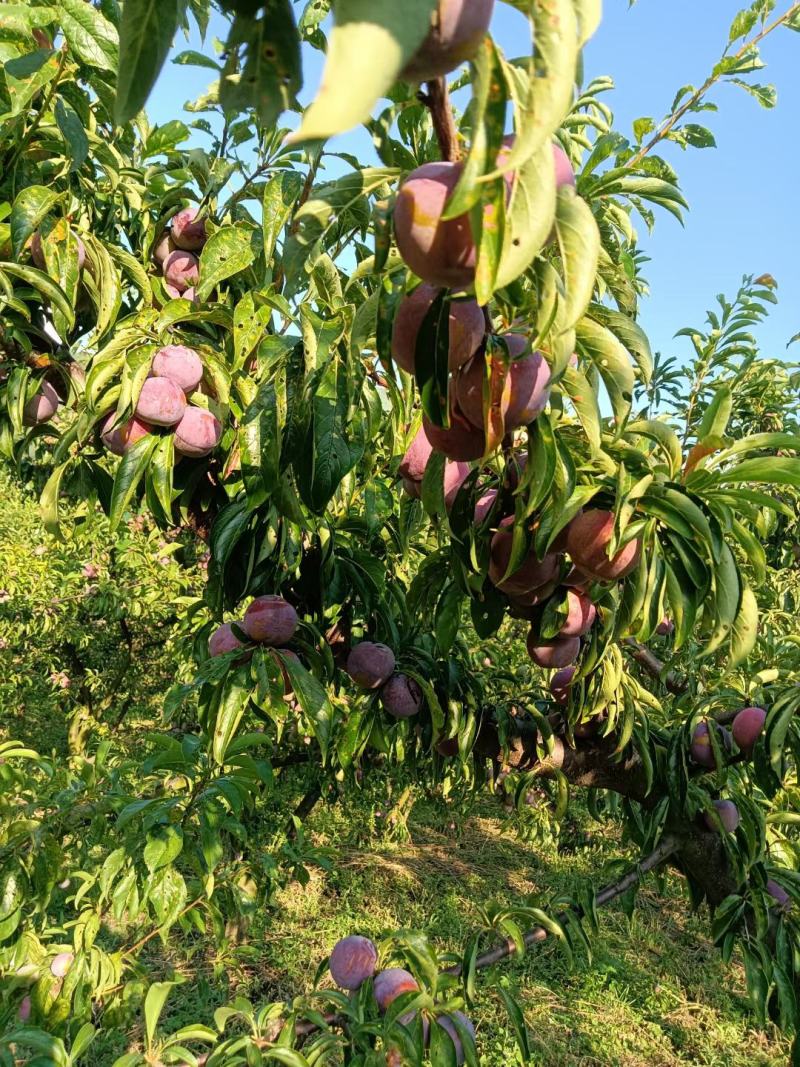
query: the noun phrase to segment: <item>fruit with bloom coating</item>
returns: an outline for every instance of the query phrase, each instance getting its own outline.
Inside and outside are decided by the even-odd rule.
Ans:
[[[615,518],[613,512],[591,509],[576,517],[570,525],[566,548],[576,567],[585,574],[598,580],[612,581],[625,577],[637,566],[641,552],[641,540],[634,539],[623,546],[611,559],[606,551],[613,537]]]
[[[152,432],[152,427],[134,417],[120,426],[114,427],[117,417],[115,410],[107,416],[101,425],[101,439],[106,448],[116,455],[124,455],[137,441]]]
[[[417,981],[408,971],[401,968],[389,968],[378,973],[374,979],[373,990],[376,1001],[383,1014],[395,999],[404,993],[416,991],[420,988]]]
[[[551,680],[550,685],[550,690],[556,702],[563,705],[569,703],[569,692],[575,675],[578,669],[574,666],[570,666],[558,670]]]
[[[701,721],[696,727],[693,733],[690,750],[693,761],[701,766],[711,769],[716,768],[716,763],[709,730],[709,724]],[[728,746],[726,738],[727,733],[717,724],[713,724],[718,733],[720,745],[724,751]]]
[[[423,428],[433,450],[443,454],[452,460],[467,462],[475,461],[483,456],[486,445],[485,433],[471,425],[455,406],[451,406],[449,428],[440,427],[433,424],[427,416],[423,416]]]
[[[464,1064],[465,1054],[462,1040],[452,1019],[457,1018],[462,1027],[475,1039],[475,1027],[469,1018],[460,1011],[456,1011],[449,1015],[438,1017],[436,1021],[446,1032],[452,1040],[458,1067]]]
[[[724,831],[730,833],[735,831],[739,824],[740,818],[737,806],[731,800],[714,800],[713,805],[719,818],[719,822],[707,811],[704,815],[704,820],[708,829],[715,832],[719,832],[721,823]]]
[[[176,453],[186,457],[197,458],[206,456],[218,445],[222,435],[222,426],[218,419],[207,409],[194,405],[188,405],[181,419],[175,428],[174,445]]]
[[[367,641],[363,641],[353,647],[347,659],[346,670],[353,681],[361,688],[368,690],[377,689],[386,683],[394,671],[396,663],[395,656],[392,650],[385,644]]]
[[[50,971],[53,976],[57,978],[62,978],[66,975],[74,960],[74,954],[71,952],[64,952],[55,956],[52,960],[50,966]]]
[[[181,249],[177,249],[169,255],[164,264],[163,271],[165,280],[168,286],[172,286],[182,294],[188,289],[196,285],[199,279],[199,260],[190,252]]]
[[[167,259],[176,249],[175,243],[169,231],[164,231],[153,249],[152,255],[153,259],[162,269]]]
[[[381,701],[386,711],[394,717],[399,719],[410,718],[417,714],[421,707],[423,699],[422,691],[417,681],[402,673],[394,673],[383,687],[380,694]]]
[[[748,756],[752,754],[755,744],[763,730],[767,715],[766,710],[756,707],[748,707],[741,710],[733,721],[732,728],[733,738],[739,748]]]
[[[57,412],[60,405],[60,399],[54,387],[47,381],[42,381],[41,385],[36,394],[26,402],[23,412],[23,424],[30,427],[42,424],[51,420]]]
[[[792,905],[791,898],[784,888],[771,878],[766,882],[766,892],[776,901],[777,909],[783,912],[790,912]]]
[[[500,406],[504,421],[504,426],[507,431],[529,424],[536,419],[546,406],[549,396],[550,369],[542,354],[538,351],[522,357],[528,343],[520,334],[509,334],[504,337],[509,349],[511,360]],[[486,360],[482,353],[478,353],[456,376],[454,383],[458,407],[472,425],[482,430],[485,426],[484,399],[484,383],[486,376]],[[498,354],[492,358],[502,360],[502,356]]]
[[[556,186],[557,190],[567,187],[576,188],[576,176],[569,158],[567,154],[561,145],[557,143],[553,143],[553,152],[556,180]]]
[[[509,577],[505,578],[511,559],[513,543],[513,530],[505,528],[497,531],[492,539],[489,569],[489,577],[492,583],[505,593],[516,598],[522,598],[546,586],[556,578],[560,565],[560,557],[554,553],[546,554],[541,561],[532,549]]]
[[[433,286],[423,283],[401,301],[394,322],[392,340],[392,354],[398,365],[410,374],[414,375],[417,339],[424,319],[440,290]],[[449,370],[454,372],[471,358],[480,346],[486,331],[486,323],[483,311],[474,300],[451,300],[449,307]]]
[[[252,641],[275,647],[288,644],[296,632],[298,624],[298,617],[294,607],[281,597],[273,594],[256,598],[250,605],[245,613],[242,623],[242,629]]]
[[[175,382],[187,396],[198,388],[203,378],[203,363],[197,352],[191,348],[181,345],[168,345],[158,351],[154,357],[150,372],[152,377],[165,378]]]
[[[192,207],[182,209],[172,220],[172,239],[177,248],[193,252],[201,250],[207,241],[205,220],[195,221],[199,209]]]
[[[234,651],[243,647],[243,643],[236,636],[230,623],[224,623],[218,627],[211,636],[209,640],[209,653],[211,657],[216,657]],[[243,629],[243,624],[240,622],[235,623],[239,629]]]
[[[18,1020],[23,1023],[27,1022],[30,1019],[32,1008],[31,996],[25,996],[20,1003],[17,1014]]]
[[[420,427],[413,439],[402,460],[399,469],[399,473],[401,477],[415,483],[421,483],[433,450],[430,442],[422,427]]]
[[[528,635],[527,646],[528,654],[535,664],[545,669],[563,668],[575,662],[580,652],[580,639],[576,637],[556,638],[550,641],[542,641],[533,627]]]
[[[494,507],[496,501],[499,494],[497,489],[489,489],[479,497],[475,505],[473,521],[476,526],[480,526],[488,517]]]
[[[402,72],[402,78],[414,84],[432,80],[447,74],[476,54],[488,30],[494,7],[494,0],[440,0],[432,16],[431,30]]]
[[[669,617],[664,616],[660,623],[657,626],[655,631],[657,635],[662,637],[669,636],[675,631],[675,623]]]
[[[181,388],[168,378],[148,378],[143,384],[134,412],[137,419],[158,426],[173,426],[179,423],[183,417],[187,406],[185,394]]]
[[[378,953],[375,944],[367,938],[354,935],[342,939],[335,945],[329,960],[329,969],[334,982],[338,987],[351,991],[359,989],[363,983],[374,975],[377,967]]]
[[[407,266],[424,281],[439,288],[465,289],[472,285],[475,277],[476,249],[468,213],[449,220],[441,219],[445,207],[462,174],[464,164],[449,162],[426,163],[411,173],[399,189],[394,212],[395,235],[400,254]]]
[[[567,618],[559,633],[559,637],[581,637],[586,635],[593,626],[597,616],[597,609],[590,599],[584,594],[572,589],[567,589],[567,595],[568,613]]]

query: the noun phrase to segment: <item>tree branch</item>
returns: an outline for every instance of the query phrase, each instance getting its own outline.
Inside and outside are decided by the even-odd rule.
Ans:
[[[432,121],[443,159],[448,162],[456,162],[460,159],[459,136],[455,121],[446,78],[442,77],[427,83],[427,93],[420,93],[419,98],[430,110]]]

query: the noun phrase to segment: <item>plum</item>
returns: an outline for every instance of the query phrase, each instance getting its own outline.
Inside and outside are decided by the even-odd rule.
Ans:
[[[50,971],[53,976],[57,978],[61,978],[65,977],[71,966],[74,960],[74,953],[67,951],[56,955],[52,960],[50,966]]]
[[[363,641],[353,647],[347,659],[346,670],[349,675],[358,686],[366,690],[378,689],[388,681],[394,671],[396,663],[395,656],[392,650],[384,644],[367,641]]]
[[[664,616],[656,628],[656,635],[664,637],[669,636],[675,631],[675,624],[669,617]]]
[[[485,522],[492,510],[499,494],[497,489],[492,488],[488,490],[479,497],[475,505],[473,521],[475,526],[480,526]]]
[[[116,412],[111,412],[105,419],[101,426],[101,439],[106,448],[116,455],[123,455],[140,439],[152,432],[151,426],[134,417],[121,425],[115,427],[117,416]]]
[[[332,978],[336,985],[349,991],[354,991],[360,988],[363,983],[374,975],[377,967],[378,952],[374,942],[362,936],[354,935],[342,939],[335,945],[330,956],[329,967]]]
[[[173,242],[178,249],[194,252],[201,250],[205,244],[207,239],[205,220],[195,221],[198,211],[194,206],[183,209],[173,217],[171,234]]]
[[[719,822],[708,812],[704,813],[704,820],[708,829],[715,832],[719,832],[719,824],[721,822],[723,830],[728,833],[734,832],[739,824],[740,818],[737,806],[731,800],[714,800],[713,805],[719,818]]]
[[[737,745],[746,755],[750,756],[759,737],[763,730],[767,715],[766,710],[756,707],[748,707],[741,710],[733,721],[732,728],[733,738]]]
[[[256,598],[250,605],[245,613],[242,623],[242,629],[251,640],[269,646],[283,646],[290,642],[296,631],[298,624],[298,617],[294,607],[281,597],[273,594]]]
[[[638,564],[641,553],[641,542],[638,538],[628,542],[611,559],[606,552],[613,536],[615,518],[613,512],[591,509],[576,517],[571,523],[567,540],[567,549],[574,564],[583,573],[597,580],[611,581],[620,579],[631,573]]]
[[[575,637],[556,638],[549,641],[541,640],[537,631],[533,627],[528,634],[527,647],[528,653],[533,662],[540,667],[545,669],[562,668],[574,663],[580,652],[581,643],[579,638]]]
[[[399,968],[389,968],[378,973],[374,979],[373,990],[375,998],[381,1012],[385,1013],[391,1004],[396,998],[404,993],[419,990],[419,986],[415,978],[406,970]]]
[[[18,1021],[25,1023],[30,1019],[32,1008],[32,1004],[31,997],[26,995],[21,1001],[17,1013]]]
[[[215,657],[229,653],[243,647],[243,643],[238,639],[234,633],[230,623],[226,623],[219,626],[210,637],[209,642],[209,653],[211,657]],[[236,623],[239,629],[243,629],[243,625],[240,621]]]
[[[791,898],[784,888],[771,878],[766,882],[766,891],[776,902],[777,910],[787,913],[791,910],[792,904]]]
[[[452,758],[458,756],[459,752],[459,741],[458,736],[440,740],[435,747],[438,754],[447,758]]]
[[[497,531],[492,539],[489,569],[489,577],[493,584],[507,594],[516,598],[524,598],[530,593],[543,588],[556,579],[560,566],[560,557],[554,553],[547,554],[540,560],[532,549],[512,574],[507,579],[503,580],[510,564],[513,542],[513,531],[507,527]]]
[[[475,461],[483,456],[486,446],[486,438],[485,433],[471,425],[455,405],[451,405],[450,418],[450,426],[446,428],[434,425],[427,416],[423,416],[423,426],[424,432],[434,451],[442,453],[450,459],[465,462]]]
[[[416,483],[421,483],[429,460],[433,450],[431,443],[422,427],[417,432],[403,458],[399,468],[400,477]]]
[[[134,413],[138,420],[158,426],[174,426],[182,420],[187,407],[186,397],[182,389],[168,378],[148,378],[143,385],[137,401]]]
[[[559,632],[559,637],[581,637],[586,635],[593,626],[597,616],[597,611],[595,606],[587,596],[575,590],[567,589],[568,615],[562,628]]]
[[[57,412],[61,402],[57,392],[51,383],[45,380],[41,384],[39,390],[27,402],[23,410],[23,424],[30,427],[49,422]]]
[[[461,177],[464,164],[447,162],[426,163],[411,173],[399,189],[394,212],[395,235],[400,254],[407,266],[424,281],[439,288],[465,289],[472,285],[475,277],[476,249],[468,214],[449,220],[441,219],[447,202]]]
[[[493,14],[494,0],[440,0],[432,17],[432,27],[422,44],[407,64],[401,75],[405,80],[414,83],[433,80],[448,73],[474,56],[487,32]]]
[[[168,345],[158,351],[153,360],[150,373],[152,377],[166,378],[174,382],[188,395],[195,391],[201,383],[203,376],[203,363],[198,353],[191,348],[181,345]]]
[[[402,719],[412,717],[418,713],[421,707],[423,699],[422,691],[418,683],[412,678],[402,673],[394,673],[380,691],[380,699],[386,711],[395,718]]]
[[[693,732],[690,750],[693,761],[700,766],[711,769],[716,768],[716,763],[709,730],[709,723],[700,721]],[[714,726],[718,733],[721,747],[725,750],[729,747],[727,732],[715,722]]]
[[[458,1067],[465,1063],[465,1054],[460,1036],[452,1019],[457,1018],[459,1023],[470,1033],[474,1041],[476,1032],[473,1023],[462,1011],[456,1011],[449,1015],[437,1017],[437,1023],[447,1032],[453,1043]]]
[[[157,265],[163,269],[165,263],[169,256],[175,251],[177,247],[169,231],[165,230],[153,248],[152,256]]]
[[[218,419],[207,409],[193,405],[188,405],[180,421],[175,428],[174,446],[177,453],[183,456],[197,458],[206,456],[218,445],[222,435],[222,426]]]
[[[569,666],[558,670],[551,680],[550,685],[550,690],[557,703],[564,705],[569,702],[569,693],[577,668],[573,666]]]
[[[439,291],[433,286],[423,283],[402,300],[395,316],[392,339],[392,354],[398,365],[410,374],[415,374],[415,355],[418,335],[424,319]],[[449,322],[449,369],[454,372],[471,358],[480,346],[486,331],[486,323],[483,311],[475,300],[450,301]]]
[[[168,286],[172,286],[182,294],[188,289],[194,286],[199,279],[199,262],[196,256],[190,252],[181,249],[177,249],[167,257],[164,263],[163,270],[165,280]]]
[[[576,176],[570,160],[566,152],[561,145],[557,143],[553,143],[553,153],[556,177],[556,184],[557,190],[567,187],[576,188]]]
[[[534,421],[545,407],[549,398],[550,369],[542,354],[538,352],[520,358],[527,345],[526,339],[518,334],[509,334],[504,337],[508,347],[511,360],[500,406],[506,431],[511,430]],[[474,426],[481,429],[485,427],[484,400],[484,383],[486,376],[486,360],[480,352],[456,375],[454,384],[459,409]],[[498,353],[491,358],[503,359]]]

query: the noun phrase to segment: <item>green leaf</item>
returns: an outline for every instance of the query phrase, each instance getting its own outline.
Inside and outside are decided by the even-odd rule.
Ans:
[[[117,71],[119,60],[119,38],[116,28],[95,8],[84,0],[60,0],[58,5],[61,28],[71,49],[80,61],[101,70],[113,72]]]
[[[188,127],[179,120],[172,120],[161,125],[156,126],[149,134],[142,149],[142,159],[148,159],[176,148],[178,144],[186,140],[190,134]]]
[[[144,106],[169,52],[185,6],[185,0],[124,0],[120,30],[120,57],[115,106],[115,119],[118,125],[123,125],[135,117]]]
[[[10,116],[20,115],[38,93],[54,79],[61,69],[58,56],[50,50],[38,50],[8,61],[3,66],[5,81],[11,105]]]
[[[777,105],[778,99],[777,91],[774,86],[749,83],[740,78],[732,78],[730,80],[754,97],[758,101],[760,105],[766,109],[772,109]]]
[[[526,160],[518,169],[510,202],[507,207],[502,251],[495,281],[497,287],[502,288],[517,279],[531,264],[551,234],[555,217],[556,197],[555,170],[553,164],[552,146],[548,142]]]
[[[451,304],[446,290],[440,290],[426,313],[417,335],[415,350],[415,375],[420,395],[423,411],[435,426],[449,426],[448,388],[449,378],[449,337]]]
[[[519,1005],[512,995],[498,983],[494,988],[501,998],[504,1004],[513,1028],[516,1041],[520,1051],[523,1063],[529,1063],[533,1062],[528,1033],[523,1013]]]
[[[266,263],[269,267],[273,258],[278,238],[296,206],[304,184],[303,176],[293,171],[284,171],[273,178],[265,185],[262,202],[262,220],[264,255]]]
[[[325,139],[366,122],[379,98],[385,96],[429,31],[436,0],[405,0],[401,5],[394,0],[338,0],[335,6],[335,25],[329,36],[326,62],[319,93],[304,115],[300,129],[288,138],[290,143]]]
[[[212,743],[212,755],[217,764],[221,766],[225,763],[225,759],[228,748],[236,733],[248,704],[250,697],[250,685],[249,672],[244,668],[237,668],[226,677],[219,702]]]
[[[609,396],[616,420],[618,432],[621,432],[630,413],[635,381],[631,362],[625,349],[614,334],[589,318],[583,318],[576,328],[577,339],[582,349],[591,359],[604,382]]]
[[[332,736],[336,713],[325,688],[302,664],[289,657],[276,653],[279,657],[283,667],[288,675],[295,694],[320,746],[323,764],[326,760]]]
[[[168,995],[173,988],[182,983],[176,982],[161,982],[151,984],[145,999],[144,1012],[146,1038],[148,1046],[152,1045],[157,1025]]]
[[[70,168],[71,173],[79,170],[88,157],[89,151],[89,142],[82,121],[72,107],[59,97],[55,106],[55,116],[57,124],[67,145],[67,155],[72,160]]]
[[[115,532],[123,518],[141,480],[159,441],[157,436],[148,434],[134,444],[122,458],[116,473],[112,493],[109,517],[110,532]]]
[[[58,540],[64,540],[61,529],[59,512],[61,485],[64,475],[72,460],[67,461],[56,467],[48,479],[41,496],[40,503],[42,518],[45,528],[50,535]]]
[[[597,271],[601,241],[597,223],[588,204],[569,187],[559,191],[557,198],[556,228],[563,267],[566,292],[565,306],[559,324],[562,332],[572,329],[584,315],[592,298]]]
[[[243,226],[226,226],[219,230],[207,241],[200,258],[200,279],[197,289],[197,297],[200,302],[207,300],[214,288],[222,281],[248,268],[255,261],[256,251],[253,241],[253,231]]]
[[[14,201],[11,212],[10,221],[13,255],[18,258],[21,254],[26,243],[34,233],[59,199],[60,195],[57,191],[37,185],[32,185],[22,189]]]
[[[716,480],[719,484],[765,483],[774,485],[785,484],[800,487],[800,458],[792,458],[768,456],[744,461],[730,469],[717,473]]]
[[[266,0],[266,4],[256,4],[252,14],[263,5],[265,10],[261,18],[250,17],[251,13],[236,15],[227,42],[228,57],[220,83],[219,101],[227,115],[254,108],[264,127],[274,126],[282,112],[296,106],[296,96],[302,87],[302,68],[299,37],[290,0]]]
[[[437,644],[443,656],[447,656],[451,650],[460,626],[464,595],[460,587],[454,582],[446,586],[437,604],[434,621]]]
[[[157,826],[148,832],[143,853],[144,862],[151,874],[157,870],[172,863],[182,851],[183,845],[183,832],[180,826],[170,824],[161,826]]]
[[[758,634],[758,623],[759,617],[758,606],[755,596],[749,586],[745,584],[742,590],[741,602],[733,627],[731,637],[730,654],[728,665],[729,670],[745,662],[755,647]]]
[[[74,326],[75,321],[73,309],[66,295],[58,284],[42,271],[30,266],[6,262],[0,262],[0,271],[13,275],[39,291],[64,317],[70,328]]]

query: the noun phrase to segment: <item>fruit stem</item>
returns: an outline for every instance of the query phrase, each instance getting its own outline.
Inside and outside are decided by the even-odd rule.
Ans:
[[[419,95],[430,111],[435,133],[441,150],[443,160],[449,162],[458,162],[460,158],[459,136],[455,121],[448,88],[446,78],[442,77],[427,83],[427,93]]]

